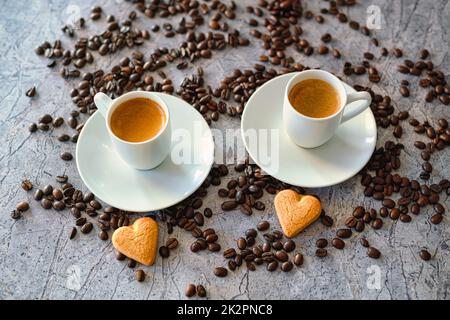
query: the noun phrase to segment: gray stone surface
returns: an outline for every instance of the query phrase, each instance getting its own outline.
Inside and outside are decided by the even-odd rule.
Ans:
[[[68,212],[45,211],[33,202],[32,208],[17,222],[8,216],[18,201],[32,198],[18,186],[22,178],[29,178],[38,186],[54,182],[54,176],[66,171],[74,184],[85,189],[77,173],[75,162],[65,163],[59,159],[59,153],[66,150],[74,152],[76,145],[59,143],[54,137],[67,130],[67,126],[47,133],[30,134],[26,126],[44,113],[65,117],[73,107],[68,94],[73,85],[45,67],[43,59],[34,55],[33,48],[44,41],[62,38],[64,43],[69,42],[59,29],[77,9],[86,17],[94,1],[72,1],[70,6],[62,1],[35,0],[31,1],[1,1],[0,28],[0,208],[0,299],[183,299],[186,283],[203,283],[207,288],[209,298],[217,299],[448,299],[450,292],[450,233],[447,214],[442,224],[436,226],[429,223],[431,208],[408,224],[386,220],[385,226],[379,231],[370,230],[365,233],[370,242],[382,251],[382,259],[370,260],[355,236],[347,242],[346,251],[330,250],[329,256],[321,260],[314,257],[314,241],[320,237],[332,237],[335,227],[328,230],[317,222],[295,239],[299,248],[306,256],[305,265],[288,274],[280,272],[269,274],[262,268],[250,273],[244,267],[222,279],[212,275],[212,266],[224,264],[221,254],[191,253],[188,248],[192,240],[190,235],[176,228],[174,234],[182,244],[166,261],[158,258],[155,266],[143,268],[149,275],[144,283],[137,283],[131,270],[123,262],[115,261],[112,243],[99,241],[95,232],[68,240],[68,232],[74,223]],[[358,21],[365,22],[367,6],[377,4],[383,13],[382,29],[375,32],[384,47],[402,47],[409,57],[417,57],[417,50],[425,46],[431,50],[433,62],[448,74],[450,63],[449,54],[450,5],[448,1],[366,1],[345,11]],[[399,76],[395,70],[398,60],[389,56],[374,62],[383,73],[382,81],[373,87],[377,92],[392,95],[396,110],[406,110],[419,119],[433,121],[442,116],[450,119],[450,109],[439,104],[424,105],[424,90],[417,90],[416,81],[412,83],[413,98],[408,99],[398,96]],[[206,223],[217,230],[223,248],[232,245],[245,229],[253,226],[261,219],[268,219],[279,229],[270,197],[265,196],[266,210],[248,217],[238,212],[222,213],[216,197],[216,188],[211,188],[205,204],[214,209],[214,216]],[[356,63],[362,60],[362,52],[368,50],[379,56],[379,49],[370,44],[367,38],[326,16],[329,23],[322,25],[311,23],[304,24],[305,35],[310,39],[329,31],[335,39],[332,45],[340,49],[349,61]],[[361,204],[378,208],[380,204],[364,198],[357,177],[337,186],[310,191],[322,196],[325,210],[336,220],[335,226],[341,225],[354,206]],[[216,86],[221,78],[235,68],[250,68],[263,51],[257,43],[238,50],[229,49],[214,54],[214,59],[202,62],[207,82]],[[344,59],[335,60],[329,56],[307,58],[295,53],[298,62],[340,73]],[[433,181],[449,177],[449,149],[433,157]],[[402,173],[417,177],[420,163],[418,151],[411,149],[402,155]],[[101,1],[107,13],[123,18],[131,9],[129,2],[118,1]],[[162,45],[180,43],[181,37],[167,40],[161,35],[152,35],[143,52]],[[109,67],[128,51],[96,61],[93,67]],[[192,67],[182,72],[166,67],[167,72],[177,85],[185,74],[194,72]],[[239,120],[223,117],[214,128],[239,128]],[[432,261],[425,263],[417,256],[424,246],[434,255]],[[68,280],[72,270],[80,270],[80,289]],[[240,27],[245,19],[243,5],[254,1],[238,1],[240,17],[235,23]],[[380,289],[372,289],[367,284],[379,270]],[[407,136],[402,141],[409,148],[416,139],[406,124]],[[149,29],[153,22],[140,14],[136,24]],[[88,22],[87,34],[104,26],[104,19],[100,22]],[[25,91],[33,85],[37,85],[38,95],[33,99],[26,98]],[[379,146],[391,135],[391,129],[379,131]],[[311,1],[307,6],[317,12],[320,5],[327,6],[326,2]],[[357,78],[345,79],[350,83],[366,83],[366,77]],[[162,226],[159,242],[163,243],[168,236]],[[248,28],[240,28],[243,34],[248,34]],[[320,44],[317,37],[313,45]],[[443,201],[448,208],[448,198]]]

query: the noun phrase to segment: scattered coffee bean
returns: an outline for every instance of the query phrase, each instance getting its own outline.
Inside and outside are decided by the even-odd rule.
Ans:
[[[69,238],[70,240],[74,239],[77,233],[77,229],[74,227],[72,227],[70,232],[69,234]]]
[[[16,210],[21,211],[19,212],[24,212],[28,210],[29,208],[29,203],[26,201],[23,201],[19,202],[16,206]]]
[[[257,225],[257,229],[260,231],[264,231],[268,229],[270,227],[270,223],[269,222],[264,220],[265,221],[260,221]]]
[[[198,296],[201,297],[206,297],[207,293],[205,287],[202,285],[197,285],[196,290]]]
[[[373,247],[369,247],[367,253],[370,258],[377,259],[381,256],[381,254],[379,250]]]
[[[420,256],[422,260],[427,261],[429,261],[431,259],[431,255],[428,250],[423,249],[419,252],[419,256]]]
[[[322,238],[321,238],[317,240],[316,243],[316,247],[320,248],[324,248],[327,247],[328,243],[328,241],[326,239]]]
[[[82,226],[80,230],[82,233],[87,234],[91,232],[93,228],[93,224],[89,222],[86,223]]]
[[[224,277],[226,276],[228,272],[227,269],[226,269],[222,267],[218,267],[214,268],[214,274],[218,277]]]
[[[322,258],[327,256],[327,250],[323,248],[318,248],[315,253],[316,256]]]
[[[331,243],[332,243],[333,247],[336,247],[334,248],[338,249],[342,250],[345,246],[345,242],[339,238],[334,238]]]
[[[73,159],[73,157],[71,153],[69,152],[62,152],[60,156],[62,160],[67,161],[69,161]]]
[[[163,246],[162,245],[159,249],[159,255],[163,258],[168,258],[170,256],[170,252],[168,248],[169,247]]]
[[[135,277],[138,282],[142,282],[144,281],[146,276],[145,272],[141,269],[139,269],[135,271]]]

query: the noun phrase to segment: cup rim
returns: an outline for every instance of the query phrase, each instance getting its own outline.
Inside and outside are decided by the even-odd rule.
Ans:
[[[156,95],[151,92],[139,91],[130,91],[112,100],[111,106],[108,109],[106,120],[106,125],[109,132],[114,138],[123,143],[133,145],[138,145],[145,144],[152,141],[156,140],[167,128],[169,123],[170,117],[169,109],[163,99]],[[110,119],[114,110],[118,104],[128,100],[142,97],[153,101],[160,105],[164,112],[166,116],[166,120],[164,125],[155,136],[146,140],[137,142],[126,141],[115,135],[111,128],[110,123]],[[129,97],[134,96],[136,97]]]
[[[344,86],[341,80],[331,73],[327,71],[319,69],[311,69],[298,72],[289,80],[286,86],[285,94],[285,98],[290,107],[294,110],[296,114],[302,118],[315,121],[324,121],[329,120],[335,117],[340,115],[346,105],[347,99],[347,94]],[[289,100],[289,90],[293,82],[295,82],[300,75],[309,74],[315,74],[317,73],[322,74],[332,78],[338,83],[338,88],[332,83],[328,81],[323,79],[318,79],[324,81],[331,85],[337,92],[339,96],[343,96],[344,99],[340,99],[340,104],[339,108],[336,112],[329,116],[320,118],[316,118],[304,115],[298,111],[294,108]],[[317,79],[315,78],[306,78],[301,80],[301,81],[309,79]]]

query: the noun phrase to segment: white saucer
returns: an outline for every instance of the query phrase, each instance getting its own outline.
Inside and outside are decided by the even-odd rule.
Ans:
[[[162,93],[157,93],[168,105],[171,116],[172,133],[179,129],[184,130],[186,137],[190,134],[193,153],[198,159],[195,164],[177,164],[172,161],[170,154],[161,165],[152,170],[144,171],[136,170],[130,167],[121,159],[112,146],[104,120],[101,114],[97,112],[89,118],[80,134],[76,151],[77,168],[84,183],[96,196],[108,204],[123,210],[137,212],[144,212],[157,210],[171,206],[183,200],[193,193],[203,182],[207,176],[213,163],[214,149],[214,144],[210,128],[200,114],[190,105],[181,99]],[[172,146],[179,141],[173,133],[172,142]]]
[[[287,74],[272,79],[256,90],[247,103],[242,116],[241,125],[242,136],[246,149],[253,160],[265,171],[272,176],[286,183],[298,186],[313,188],[335,185],[348,179],[360,171],[369,160],[375,148],[377,135],[375,119],[370,108],[359,115],[340,126],[334,137],[324,145],[313,149],[304,149],[294,144],[288,136],[283,127],[282,120],[283,97],[285,88],[289,80],[294,74]],[[273,143],[269,143],[271,136],[276,138],[279,144],[279,152],[269,150]],[[250,129],[256,130],[256,143],[249,143],[250,139],[245,133]],[[260,129],[269,129],[268,140],[261,139]],[[350,93],[356,90],[344,83],[345,90]],[[276,130],[272,132],[278,133],[279,138],[271,134],[271,128]],[[268,145],[269,147],[267,153],[263,148]]]

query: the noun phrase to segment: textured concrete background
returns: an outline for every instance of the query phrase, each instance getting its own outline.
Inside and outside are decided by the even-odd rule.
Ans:
[[[35,55],[32,49],[46,40],[67,39],[60,30],[75,4],[85,18],[93,4],[101,4],[106,12],[120,18],[125,17],[133,7],[125,1],[88,1],[74,0],[69,3],[48,0],[14,1],[3,0],[0,13],[0,181],[0,299],[183,299],[186,283],[204,283],[211,299],[448,299],[450,295],[450,232],[446,215],[442,224],[436,226],[429,223],[431,208],[408,224],[386,220],[382,230],[367,230],[364,236],[384,254],[378,261],[369,259],[355,236],[347,242],[345,251],[329,250],[329,256],[322,260],[314,257],[314,241],[320,237],[331,237],[335,231],[316,223],[294,240],[306,257],[305,265],[288,274],[277,272],[270,274],[263,267],[251,273],[244,267],[225,278],[216,278],[212,273],[212,266],[225,263],[221,253],[190,253],[189,248],[192,236],[176,228],[174,234],[182,244],[168,260],[157,259],[155,266],[144,268],[148,276],[144,283],[134,281],[134,272],[123,262],[116,261],[111,243],[99,241],[95,232],[68,240],[68,233],[74,220],[67,212],[43,211],[18,185],[26,177],[39,186],[54,182],[54,176],[66,172],[74,184],[85,190],[76,171],[75,161],[65,163],[59,159],[60,152],[67,150],[74,152],[76,145],[59,143],[54,137],[67,130],[67,126],[45,133],[30,134],[26,126],[45,113],[66,117],[73,108],[69,95],[72,84],[47,68],[42,58]],[[450,5],[448,1],[362,1],[345,11],[356,21],[365,22],[366,8],[372,4],[378,5],[383,15],[382,29],[375,32],[376,36],[387,48],[402,47],[408,57],[417,58],[417,51],[423,47],[431,49],[433,62],[448,74],[450,59],[448,55],[450,22]],[[406,110],[419,119],[433,121],[443,116],[450,118],[450,109],[436,102],[430,105],[424,105],[424,91],[417,90],[415,80],[411,86],[413,98],[407,99],[399,96],[398,89],[400,78],[395,69],[399,61],[390,56],[374,62],[383,73],[382,81],[372,87],[379,93],[392,95],[396,110]],[[238,212],[222,213],[216,194],[217,187],[212,187],[205,203],[213,209],[215,215],[206,223],[217,230],[222,248],[232,245],[245,229],[255,226],[260,219],[268,219],[279,229],[270,197],[265,197],[266,211],[247,217]],[[362,52],[369,50],[379,56],[379,49],[370,44],[369,39],[326,16],[328,23],[321,25],[310,23],[302,25],[309,40],[329,31],[334,39],[332,45],[340,49],[349,61],[356,63],[362,61]],[[322,197],[326,212],[334,218],[338,227],[357,204],[379,209],[380,204],[363,198],[358,178],[354,178],[338,186],[313,191]],[[215,87],[221,78],[236,68],[250,68],[263,52],[256,40],[250,47],[215,52],[212,60],[202,60],[206,81]],[[340,73],[345,60],[316,56],[308,58],[298,54],[292,54],[299,63]],[[450,156],[448,149],[433,157],[434,170],[432,181],[448,178]],[[403,152],[401,173],[418,176],[420,163],[418,151]],[[12,220],[9,215],[17,202],[27,198],[34,204],[21,220]],[[154,34],[143,50],[181,42],[182,35],[170,40]],[[95,60],[94,66],[108,68],[121,57],[127,54],[126,50],[118,54]],[[379,290],[369,289],[366,284],[372,271],[378,266],[382,282]],[[80,269],[81,288],[77,290],[67,285],[68,273]],[[178,86],[183,77],[195,70],[191,67],[182,72],[168,68],[164,69]],[[239,128],[239,120],[223,117],[213,128]],[[237,26],[243,25],[245,4],[257,1],[235,1],[239,4]],[[416,139],[409,126],[405,125],[407,133],[401,141],[409,148]],[[417,254],[421,248],[427,248],[434,255],[431,262],[423,262]],[[90,34],[96,29],[103,30],[105,19],[99,22],[88,22],[86,32]],[[149,29],[154,22],[139,14],[136,25]],[[33,85],[37,86],[38,96],[31,100],[25,96],[25,91]],[[318,8],[329,6],[324,0],[305,5],[318,13]],[[379,145],[392,136],[389,129],[379,131]],[[349,83],[367,83],[367,77],[347,79]],[[163,243],[168,236],[162,227],[159,242]],[[176,24],[182,17],[178,16],[171,21]],[[245,36],[249,28],[240,28]],[[313,46],[321,42],[317,37]],[[443,203],[449,208],[448,198]]]

